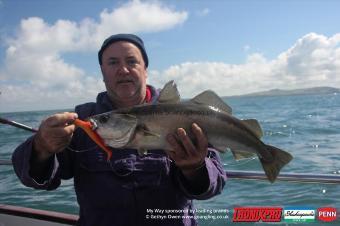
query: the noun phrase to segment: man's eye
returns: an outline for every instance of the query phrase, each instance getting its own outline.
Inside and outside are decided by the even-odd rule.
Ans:
[[[116,65],[118,63],[116,61],[113,61],[109,62],[109,65]]]
[[[130,59],[127,61],[128,65],[133,66],[138,63],[138,61],[134,59]]]

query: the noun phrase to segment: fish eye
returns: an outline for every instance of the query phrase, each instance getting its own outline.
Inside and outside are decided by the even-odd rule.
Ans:
[[[109,116],[107,115],[103,115],[101,116],[100,116],[98,120],[99,120],[100,123],[105,123],[109,120]]]

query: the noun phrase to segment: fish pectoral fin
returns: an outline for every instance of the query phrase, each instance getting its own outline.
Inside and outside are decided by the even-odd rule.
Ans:
[[[231,150],[231,151],[233,155],[235,160],[239,160],[243,159],[250,158],[254,157],[256,154],[251,152],[247,152],[238,150]]]
[[[194,97],[194,98],[190,100],[191,103],[196,104],[209,106],[218,110],[220,110],[230,114],[232,114],[232,108],[225,103],[216,93],[210,90],[207,90],[203,92]]]
[[[160,135],[151,131],[146,130],[142,131],[145,133],[143,134],[147,136],[151,136],[158,137],[159,139]]]
[[[248,119],[244,120],[241,120],[243,124],[245,124],[256,136],[256,137],[260,139],[263,135],[263,132],[261,127],[259,123],[256,119]]]
[[[138,133],[142,133],[145,136],[150,136],[159,137],[157,138],[161,137],[161,135],[157,133],[150,131],[148,127],[144,124],[139,124],[141,125],[138,125],[136,129]]]
[[[180,96],[176,83],[172,80],[170,81],[164,85],[163,89],[160,92],[157,102],[162,104],[167,103],[167,104],[174,103],[179,103],[180,101]]]

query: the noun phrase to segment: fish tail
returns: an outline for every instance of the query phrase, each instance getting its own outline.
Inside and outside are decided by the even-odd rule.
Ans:
[[[287,152],[273,146],[267,145],[266,144],[266,149],[271,153],[273,157],[273,161],[267,161],[262,158],[260,158],[263,168],[270,182],[273,183],[276,179],[282,167],[289,163],[293,158],[291,154]]]
[[[83,121],[79,119],[76,119],[74,122],[75,125],[80,128],[84,130],[89,137],[100,147],[104,150],[107,155],[107,161],[111,160],[112,152],[108,147],[106,147],[103,141],[99,135],[93,130],[92,131],[92,126],[91,122],[87,121]]]

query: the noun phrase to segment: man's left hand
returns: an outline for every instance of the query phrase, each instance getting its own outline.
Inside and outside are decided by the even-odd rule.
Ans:
[[[170,134],[167,136],[167,140],[173,149],[173,150],[167,152],[171,159],[175,162],[176,166],[180,169],[185,177],[190,180],[194,177],[196,171],[200,168],[205,164],[205,158],[208,152],[208,141],[206,136],[200,127],[194,122],[191,129],[195,137],[194,140],[196,140],[195,145],[188,135],[186,131],[182,128],[178,128],[176,134]]]

